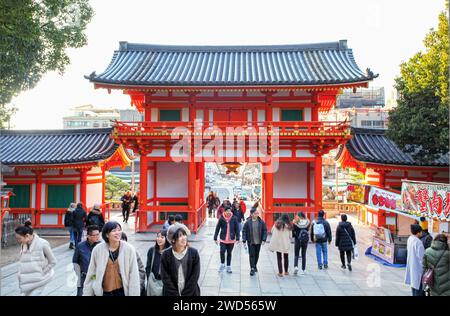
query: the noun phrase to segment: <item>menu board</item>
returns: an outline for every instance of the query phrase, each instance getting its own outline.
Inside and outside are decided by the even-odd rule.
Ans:
[[[437,219],[441,221],[450,221],[450,184],[433,183],[412,181],[407,181],[403,180],[402,185],[402,211],[418,216],[422,216]]]
[[[368,191],[367,186],[360,184],[356,184],[348,183],[346,193],[347,191],[347,197],[346,195],[347,201],[348,201],[360,203],[365,203],[367,194],[366,195],[367,189]]]
[[[371,254],[372,254],[393,264],[394,262],[395,245],[393,243],[391,244],[379,239],[374,236],[373,241],[371,252]]]

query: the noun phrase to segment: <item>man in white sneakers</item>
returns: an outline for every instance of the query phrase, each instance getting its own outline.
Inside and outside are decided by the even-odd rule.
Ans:
[[[318,213],[318,219],[313,223],[311,231],[311,241],[316,243],[316,252],[318,267],[320,270],[328,268],[328,260],[327,241],[329,245],[332,240],[332,236],[330,224],[324,219],[325,213],[322,209]],[[323,255],[323,262],[322,259],[322,253]]]

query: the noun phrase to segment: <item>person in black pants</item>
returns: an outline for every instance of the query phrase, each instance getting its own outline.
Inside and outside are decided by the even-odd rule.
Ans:
[[[83,230],[86,225],[87,214],[83,208],[83,204],[82,203],[78,203],[75,210],[73,211],[72,216],[72,224],[75,242],[75,249],[81,241],[83,233]]]
[[[306,271],[306,253],[308,245],[309,239],[309,233],[308,233],[310,226],[310,221],[308,220],[303,212],[299,212],[295,217],[293,223],[293,235],[295,240],[294,251],[294,274],[297,275],[298,273],[298,263],[300,251],[301,249],[302,269],[301,274],[305,275]]]
[[[122,208],[123,222],[126,223],[128,222],[129,215],[131,206],[132,201],[133,203],[133,198],[130,191],[127,191],[125,195],[123,195],[121,199],[122,203]]]
[[[351,262],[353,249],[356,242],[355,231],[350,222],[347,222],[347,215],[343,214],[341,216],[341,221],[338,226],[336,230],[336,245],[340,252],[340,256],[342,265],[341,268],[346,269],[345,260],[345,255],[347,258],[347,266],[350,272],[352,271]]]
[[[242,232],[242,241],[245,247],[246,243],[248,244],[248,248],[250,265],[251,270],[249,275],[253,276],[257,270],[257,265],[259,257],[260,250],[262,245],[266,242],[267,236],[267,228],[265,223],[259,216],[259,212],[257,208],[253,208],[249,211],[251,215],[244,224]]]
[[[222,216],[218,220],[214,236],[214,241],[218,244],[217,238],[220,231],[220,254],[221,264],[218,272],[223,272],[225,269],[225,253],[227,253],[227,265],[226,270],[228,273],[232,273],[231,266],[232,251],[235,243],[239,242],[239,226],[237,218],[233,215],[231,211],[231,207],[227,207],[224,212]]]

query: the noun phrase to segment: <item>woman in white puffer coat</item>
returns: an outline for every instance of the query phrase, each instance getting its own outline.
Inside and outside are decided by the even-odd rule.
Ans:
[[[16,237],[17,241],[21,244],[21,254],[19,264],[18,274],[20,291],[24,296],[37,296],[41,295],[46,285],[50,282],[54,275],[53,267],[56,265],[56,259],[52,251],[49,243],[45,240],[34,234],[31,226],[31,222],[27,221],[25,224],[20,226],[15,229]]]

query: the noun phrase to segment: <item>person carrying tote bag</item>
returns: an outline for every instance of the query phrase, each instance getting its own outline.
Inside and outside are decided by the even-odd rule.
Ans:
[[[157,234],[156,239],[155,246],[150,248],[147,255],[147,259],[146,274],[148,279],[147,290],[147,296],[162,296],[163,285],[160,274],[160,265],[161,255],[164,250],[171,247],[166,238],[167,234],[167,230],[163,229]]]

